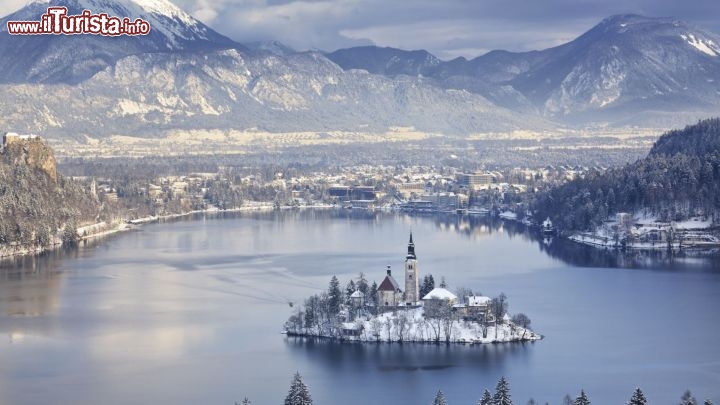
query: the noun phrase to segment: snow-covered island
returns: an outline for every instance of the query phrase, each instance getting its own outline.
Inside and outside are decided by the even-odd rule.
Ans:
[[[473,344],[540,340],[543,336],[530,329],[530,320],[523,312],[511,316],[507,313],[508,305],[507,297],[503,294],[493,298],[474,293],[468,288],[458,288],[455,294],[449,290],[444,281],[436,289],[432,275],[426,275],[420,284],[417,258],[411,234],[405,264],[405,289],[401,288],[393,276],[389,265],[386,270],[386,274],[379,286],[374,282],[370,286],[362,273],[357,280],[350,280],[343,292],[337,278],[333,276],[326,292],[309,297],[286,322],[284,332],[289,336],[335,339],[350,342],[413,342],[436,343],[466,343]]]

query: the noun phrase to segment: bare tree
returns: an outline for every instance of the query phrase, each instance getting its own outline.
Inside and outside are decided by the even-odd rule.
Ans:
[[[382,324],[381,321],[376,318],[372,318],[370,322],[370,334],[374,337],[376,341],[380,341],[381,332],[382,328]]]
[[[398,342],[402,343],[405,340],[407,331],[409,326],[409,321],[405,311],[399,311],[393,319],[393,323],[395,326],[395,334]]]
[[[512,317],[512,323],[523,328],[523,334],[521,338],[522,340],[526,334],[526,330],[530,327],[531,321],[529,317],[523,313],[518,313]]]
[[[507,296],[501,292],[499,296],[492,299],[491,304],[491,310],[495,319],[495,337],[497,340],[498,323],[502,321],[502,319],[506,313],[508,308],[507,300]]]
[[[388,316],[385,321],[385,325],[387,334],[387,341],[390,342],[392,341],[391,334],[393,321],[391,316]]]

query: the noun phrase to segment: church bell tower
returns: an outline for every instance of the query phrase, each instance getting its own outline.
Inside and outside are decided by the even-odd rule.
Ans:
[[[423,297],[419,297],[419,286],[417,262],[417,258],[415,254],[415,246],[413,241],[412,232],[410,236],[405,264],[405,301],[406,305],[415,305]]]

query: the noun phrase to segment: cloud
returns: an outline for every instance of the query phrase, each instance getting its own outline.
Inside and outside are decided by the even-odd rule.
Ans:
[[[320,49],[331,51],[343,47],[372,44],[410,49],[426,49],[444,59],[460,56],[472,57],[493,49],[503,49],[519,51],[541,49],[571,40],[590,28],[604,18],[612,14],[635,13],[651,16],[672,16],[687,20],[716,31],[720,30],[720,23],[715,18],[720,12],[720,3],[715,0],[687,0],[680,4],[675,0],[548,0],[542,2],[521,0],[301,0],[220,0],[175,0],[184,8],[222,33],[239,41],[278,40],[299,50]]]
[[[541,1],[521,0],[171,0],[179,6],[221,33],[241,42],[264,40],[277,40],[298,50],[319,49],[330,51],[344,47],[372,44],[410,49],[425,49],[444,59],[460,56],[473,57],[492,49],[504,49],[518,51],[544,48],[572,40],[610,14],[634,13],[650,16],[671,16],[686,20],[716,32],[720,32],[720,0],[594,0],[545,0]],[[6,0],[0,3],[0,13],[6,14],[20,8],[27,0]]]
[[[3,0],[0,4],[0,16],[5,16],[16,11],[26,5],[29,2],[26,0]]]

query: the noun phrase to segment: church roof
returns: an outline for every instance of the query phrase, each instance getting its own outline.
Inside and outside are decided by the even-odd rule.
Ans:
[[[350,295],[350,298],[364,298],[364,294],[361,291],[357,290]]]
[[[388,274],[378,287],[378,291],[395,291],[399,290],[399,286],[398,284],[392,276]]]
[[[466,297],[468,305],[472,307],[477,306],[484,306],[489,305],[489,304],[491,300],[489,297],[483,296],[468,296]]]
[[[422,298],[422,300],[431,300],[435,299],[440,300],[456,300],[457,296],[448,290],[439,286],[438,288],[435,288]]]

